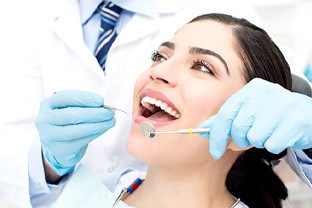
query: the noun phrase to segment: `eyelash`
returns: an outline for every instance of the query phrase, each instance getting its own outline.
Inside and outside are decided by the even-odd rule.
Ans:
[[[207,73],[213,75],[215,75],[213,71],[208,65],[206,61],[202,60],[195,60],[194,59],[193,64],[191,68],[192,69],[201,71],[203,73]],[[196,67],[203,67],[208,71],[203,71],[199,68]]]
[[[154,62],[159,61],[161,61],[161,59],[165,59],[166,61],[166,58],[157,51],[153,51],[151,56],[151,60]]]
[[[213,71],[210,68],[206,62],[207,61],[201,60],[194,60],[191,69],[196,70],[198,70],[202,72],[203,73],[207,73],[213,75],[215,75]],[[157,51],[153,51],[151,56],[151,60],[154,62],[162,61],[161,59],[167,60],[166,58]],[[199,68],[196,67],[203,67],[208,71],[203,71]]]

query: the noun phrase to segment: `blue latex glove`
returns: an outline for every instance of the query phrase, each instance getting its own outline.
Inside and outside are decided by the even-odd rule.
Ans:
[[[226,101],[217,114],[202,123],[199,127],[211,128],[210,134],[200,134],[205,138],[210,138],[210,151],[213,157],[217,159],[223,155],[227,147],[229,137],[231,137],[236,145],[244,148],[251,145],[260,148],[265,148],[270,152],[277,154],[289,147],[301,149],[312,148],[312,100],[310,97],[289,91],[276,84],[271,83],[258,78],[250,82]]]
[[[89,143],[115,125],[114,111],[103,107],[104,101],[103,97],[93,93],[75,90],[68,90],[59,92],[42,101],[36,123],[42,145],[42,152],[45,159],[49,165],[58,175],[62,176],[72,171],[77,163],[79,162],[85,153]]]

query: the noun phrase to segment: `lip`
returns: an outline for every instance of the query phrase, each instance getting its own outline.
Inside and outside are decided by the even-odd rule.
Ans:
[[[140,93],[140,97],[139,95],[140,101],[146,96],[152,97],[162,101],[166,103],[170,106],[175,110],[179,112],[177,109],[177,107],[162,93],[158,91],[153,90],[149,88],[144,88]],[[141,116],[141,114],[144,109],[139,103],[139,110],[134,120],[135,123],[139,124],[142,122],[146,121],[150,123],[156,127],[159,127],[164,126],[175,121],[175,120],[163,122],[158,122],[150,119],[143,116]]]

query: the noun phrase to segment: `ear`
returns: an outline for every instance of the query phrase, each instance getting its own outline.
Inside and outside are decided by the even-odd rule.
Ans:
[[[235,151],[244,151],[249,149],[253,147],[254,146],[249,146],[244,148],[237,146],[231,138],[230,138],[228,143],[227,148],[228,149]]]

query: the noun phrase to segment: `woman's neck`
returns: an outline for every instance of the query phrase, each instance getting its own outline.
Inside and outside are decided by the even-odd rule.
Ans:
[[[170,208],[177,207],[189,207],[230,208],[235,201],[232,196],[227,190],[225,184],[225,179],[230,165],[225,165],[221,158],[215,167],[210,165],[206,167],[202,164],[197,165],[193,167],[187,166],[187,168],[177,167],[173,168],[153,166],[149,167],[144,183],[132,194],[125,200],[126,203],[132,206],[139,208],[170,207]]]

